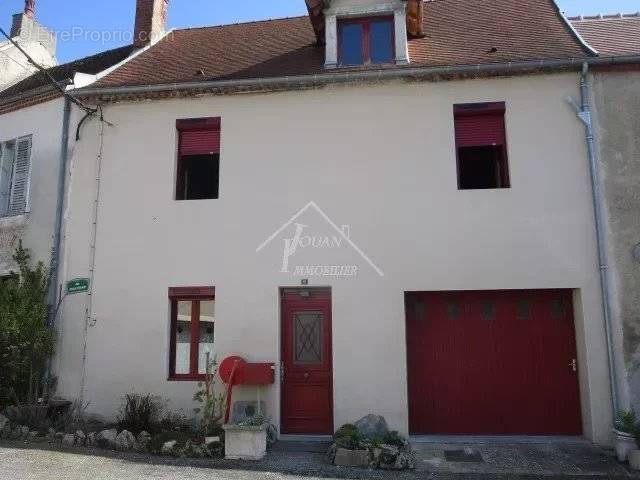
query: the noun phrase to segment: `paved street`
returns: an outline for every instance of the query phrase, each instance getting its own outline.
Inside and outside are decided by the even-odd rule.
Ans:
[[[479,465],[433,461],[438,456],[436,447],[418,447],[420,454],[420,466],[416,472],[400,473],[347,469],[330,466],[323,462],[323,454],[313,448],[275,448],[264,461],[255,463],[222,461],[173,459],[141,455],[46,446],[27,448],[19,444],[3,443],[0,447],[0,480],[147,480],[151,479],[224,480],[289,480],[336,479],[412,480],[417,479],[452,480],[465,479],[480,480],[543,479],[547,480],[614,479],[637,478],[612,459],[586,446],[576,453],[565,446],[532,446],[479,447],[487,461]]]

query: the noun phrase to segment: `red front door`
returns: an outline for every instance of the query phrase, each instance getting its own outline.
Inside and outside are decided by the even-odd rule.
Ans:
[[[530,291],[417,292],[406,294],[410,432],[414,434],[487,434],[577,435],[582,432],[571,290],[536,290]]]
[[[285,434],[333,434],[333,427],[331,308],[331,294],[329,290],[321,289],[311,289],[297,290],[283,290],[282,299],[282,366],[281,431]]]

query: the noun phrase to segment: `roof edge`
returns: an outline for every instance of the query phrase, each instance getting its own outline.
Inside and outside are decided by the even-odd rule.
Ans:
[[[567,27],[570,31],[580,43],[583,48],[589,53],[596,55],[600,54],[595,48],[591,47],[574,26],[565,14],[561,10],[556,0],[551,0],[558,14]]]
[[[640,55],[630,55],[628,56],[598,57],[579,57],[549,60],[537,60],[517,62],[465,65],[459,66],[424,67],[405,67],[401,68],[338,73],[326,73],[309,75],[233,80],[219,80],[200,82],[145,85],[122,87],[86,87],[73,92],[76,97],[103,99],[107,97],[125,98],[133,96],[151,96],[165,94],[183,94],[203,92],[209,90],[242,91],[253,90],[288,89],[323,86],[328,84],[403,79],[431,79],[439,77],[450,77],[482,75],[487,76],[535,72],[556,71],[571,69],[581,69],[584,63],[595,66],[606,66],[640,64]]]

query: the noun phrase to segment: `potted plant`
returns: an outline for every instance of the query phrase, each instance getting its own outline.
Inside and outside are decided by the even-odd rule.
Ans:
[[[267,441],[267,436],[269,423],[263,415],[257,415],[245,421],[232,424],[228,424],[223,426],[225,433],[225,458],[237,460],[261,460],[266,455]]]
[[[619,413],[615,422],[615,427],[613,431],[614,435],[615,445],[614,445],[618,460],[622,462],[626,461],[630,452],[638,448],[635,440],[636,426],[636,413],[632,410],[626,410]]]

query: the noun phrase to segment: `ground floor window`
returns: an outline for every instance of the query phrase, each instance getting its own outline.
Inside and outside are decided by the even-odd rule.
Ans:
[[[175,287],[169,289],[169,295],[171,315],[171,332],[169,372],[170,379],[177,380],[202,379],[206,372],[207,360],[213,360],[214,355],[213,350],[215,327],[214,317],[215,311],[215,287]]]

